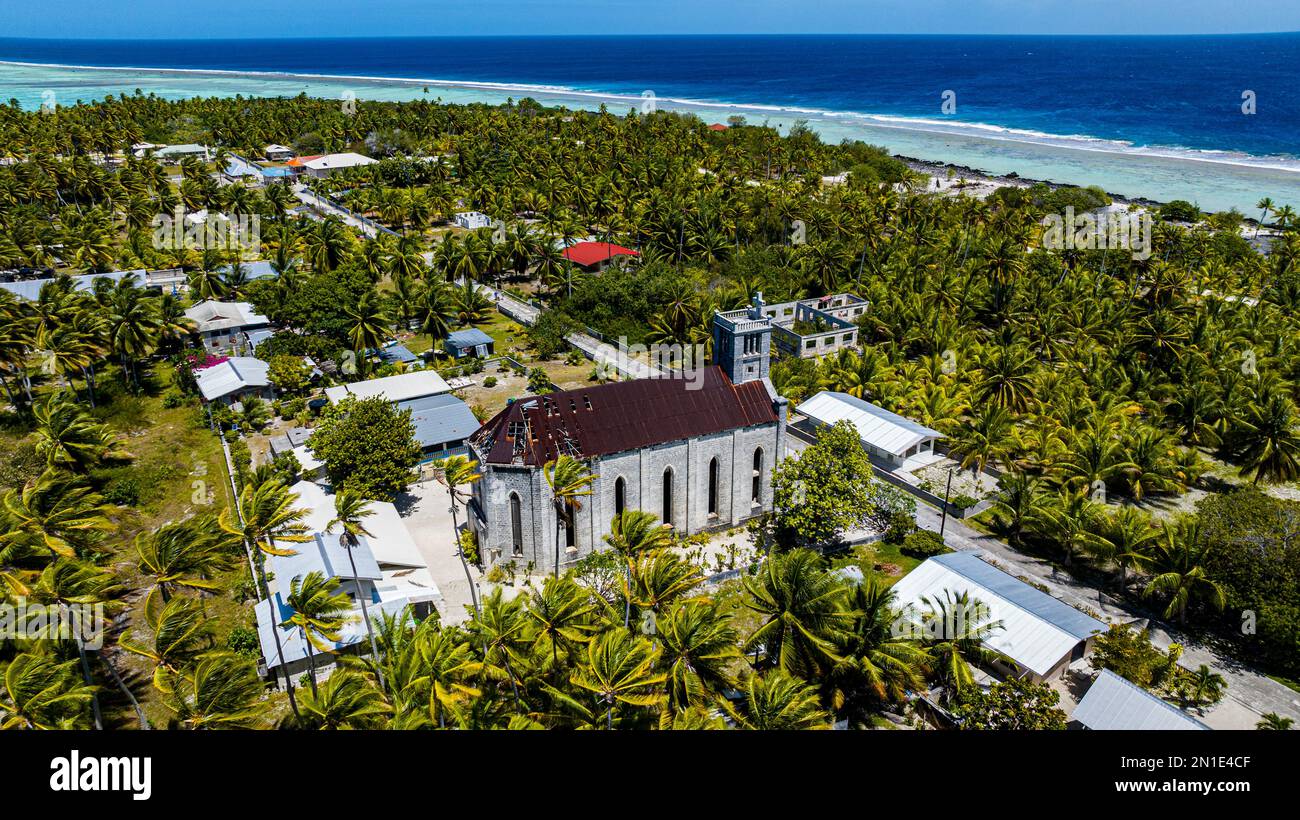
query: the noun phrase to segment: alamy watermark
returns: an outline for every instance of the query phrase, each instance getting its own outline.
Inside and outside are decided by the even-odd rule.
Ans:
[[[703,344],[628,344],[626,337],[620,337],[614,353],[597,355],[595,362],[597,376],[603,379],[614,379],[619,377],[642,378],[664,378],[681,379],[686,382],[686,390],[702,390],[707,362],[707,351]]]
[[[1113,212],[1106,213],[1088,212],[1077,215],[1073,206],[1068,206],[1062,214],[1050,214],[1043,219],[1042,247],[1053,250],[1129,250],[1135,260],[1146,260],[1152,255],[1152,216],[1144,211],[1135,213]]]
[[[159,250],[184,248],[198,250],[209,249],[227,251],[258,251],[261,246],[260,216],[247,214],[233,215],[212,213],[204,214],[187,214],[184,208],[178,207],[170,214],[157,214],[151,222],[153,246]]]
[[[23,597],[18,597],[12,602],[0,603],[0,643],[12,640],[76,640],[86,649],[97,650],[103,647],[106,618],[105,607],[102,603],[90,604],[51,605],[30,603]]]

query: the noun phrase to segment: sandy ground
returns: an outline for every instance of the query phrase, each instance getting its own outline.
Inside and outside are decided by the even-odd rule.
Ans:
[[[463,624],[472,608],[471,590],[452,537],[452,517],[446,488],[433,479],[411,485],[407,493],[398,498],[396,505],[423,558],[426,562],[443,599],[438,608],[444,624]],[[482,587],[481,575],[474,566],[470,564],[470,573],[476,584]],[[463,526],[464,511],[460,510],[459,515]]]

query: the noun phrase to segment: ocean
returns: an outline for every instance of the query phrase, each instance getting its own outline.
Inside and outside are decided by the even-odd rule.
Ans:
[[[953,162],[987,171],[1101,187],[1121,195],[1193,200],[1206,209],[1236,208],[1251,214],[1261,196],[1300,205],[1300,34],[1134,37],[792,35],[766,36],[633,36],[134,41],[0,39],[0,96],[33,108],[50,99],[62,105],[140,89],[164,97],[309,94],[333,97],[497,102],[529,95],[543,103],[624,111],[652,101],[660,108],[693,111],[714,122],[735,115],[785,128],[802,119],[828,139],[860,138],[919,159]]]

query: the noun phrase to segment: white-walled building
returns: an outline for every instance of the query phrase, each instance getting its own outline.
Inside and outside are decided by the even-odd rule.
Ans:
[[[353,152],[330,154],[317,157],[304,162],[302,166],[306,174],[318,178],[325,178],[340,170],[376,164],[378,160]]]
[[[319,484],[303,480],[289,489],[299,497],[296,506],[308,511],[303,521],[312,537],[306,543],[277,542],[276,547],[297,552],[292,556],[269,556],[272,599],[260,601],[255,608],[264,659],[268,669],[280,666],[281,658],[294,674],[306,668],[306,645],[299,629],[277,626],[292,613],[285,604],[293,578],[301,578],[314,571],[340,580],[339,589],[354,600],[353,619],[344,625],[334,649],[343,649],[368,639],[366,628],[361,619],[360,597],[365,597],[372,622],[381,613],[397,616],[410,606],[416,615],[428,614],[442,599],[423,557],[393,504],[369,501],[370,514],[363,522],[370,535],[360,535],[350,558],[340,538],[341,527],[328,525],[335,518],[334,493]],[[280,629],[280,652],[272,636],[273,627]],[[317,652],[318,666],[331,660]]]
[[[1002,623],[984,643],[988,648],[1004,654],[1014,665],[994,664],[1004,674],[1037,682],[1061,676],[1071,661],[1085,657],[1090,650],[1094,636],[1106,631],[1107,625],[985,562],[975,552],[959,552],[929,558],[892,586],[899,607],[911,607],[917,612],[925,612],[928,601],[943,601],[948,591],[955,597],[965,593],[973,605],[977,601],[987,608],[988,621]]]
[[[772,509],[771,470],[784,455],[787,405],[767,380],[771,327],[761,316],[744,318],[719,313],[714,323],[716,365],[686,377],[647,378],[518,399],[485,424],[468,442],[483,478],[474,487],[469,523],[488,562],[513,561],[547,569],[555,564],[557,509],[543,471],[546,464],[565,454],[581,460],[595,477],[591,495],[563,516],[561,568],[602,548],[615,514],[639,508],[686,534],[734,526]]]

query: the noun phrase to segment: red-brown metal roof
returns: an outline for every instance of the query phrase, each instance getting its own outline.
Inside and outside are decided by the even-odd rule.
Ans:
[[[622,382],[519,399],[488,421],[470,438],[487,463],[541,465],[563,454],[585,459],[759,424],[774,423],[779,419],[765,385],[757,381],[734,386],[719,367],[710,367],[689,379],[665,377]]]
[[[566,259],[578,265],[585,267],[594,265],[608,260],[616,256],[640,256],[637,251],[610,242],[579,242],[564,250],[562,255]]]

